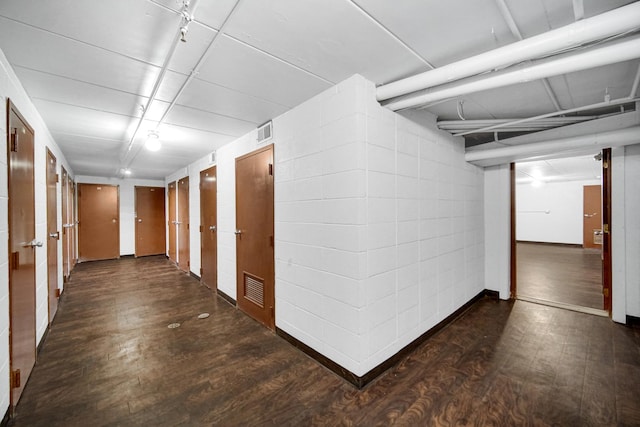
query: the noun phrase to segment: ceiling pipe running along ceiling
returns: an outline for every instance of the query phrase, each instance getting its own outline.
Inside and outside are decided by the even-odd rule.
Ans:
[[[570,24],[564,27],[516,42],[494,50],[459,61],[413,76],[394,82],[379,86],[377,90],[377,100],[382,101],[500,68],[515,64],[527,60],[538,58],[587,43],[622,34],[640,28],[640,2],[636,2],[629,5],[586,19]]]
[[[575,152],[582,149],[589,150],[637,144],[640,139],[640,126],[634,126],[628,128],[605,132],[548,141],[474,151],[465,153],[465,161],[484,167],[502,164],[554,154],[561,154],[565,152]]]
[[[535,63],[519,66],[501,71],[471,78],[467,80],[444,86],[395,100],[384,105],[394,111],[417,107],[429,103],[477,92],[545,78],[617,63],[635,59],[640,57],[640,35],[623,41],[611,42],[598,47],[584,50],[577,53],[571,53],[560,55]]]
[[[135,152],[132,152],[135,140],[148,113],[152,104],[156,99],[159,90],[166,74],[166,72],[177,47],[181,42],[184,36],[184,31],[185,25],[189,23],[185,21],[189,15],[188,21],[192,19],[191,17],[198,3],[198,0],[183,0],[183,5],[181,9],[180,22],[173,38],[167,54],[164,61],[146,104],[143,108],[141,117],[139,118],[135,129],[121,158],[121,165],[118,169],[118,172],[128,169],[133,159],[137,154],[139,150]]]

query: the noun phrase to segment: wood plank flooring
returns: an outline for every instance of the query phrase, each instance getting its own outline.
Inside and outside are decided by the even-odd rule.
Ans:
[[[517,295],[539,299],[599,309],[603,309],[601,254],[599,249],[586,249],[571,246],[517,242]]]
[[[497,425],[640,426],[640,329],[615,324],[608,319],[519,301],[513,303],[485,298],[364,389],[359,391],[254,321],[168,262],[163,256],[78,264],[68,283],[58,313],[11,425],[16,426],[238,426],[271,425],[283,426],[332,425],[357,426],[391,425],[412,426]],[[180,328],[168,329],[171,322],[181,322]],[[196,318],[203,311],[212,314],[206,319]]]

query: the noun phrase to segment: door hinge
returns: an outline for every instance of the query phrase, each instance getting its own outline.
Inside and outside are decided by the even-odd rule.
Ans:
[[[199,230],[202,234],[203,230],[203,226],[201,224],[199,227]]]
[[[19,151],[18,150],[18,135],[17,128],[13,128],[11,129],[10,140],[10,151],[15,152]]]
[[[200,276],[204,275],[203,274],[203,268],[201,267],[199,271],[200,271]]]
[[[187,266],[190,267],[190,261],[187,261]]]
[[[271,306],[270,309],[271,313],[271,317],[272,319],[275,318],[275,311],[274,306]]]
[[[609,233],[609,224],[603,224],[603,233]]]
[[[13,270],[17,270],[19,267],[19,252],[13,252],[11,253],[10,262],[10,268]]]
[[[608,169],[609,166],[608,161],[609,160],[604,160],[602,164],[603,169]]]
[[[270,236],[270,246],[273,247],[274,247],[274,236]]]
[[[603,295],[608,298],[609,296],[609,288],[603,288]]]
[[[58,183],[60,182],[60,178],[59,174],[56,174],[56,178],[55,182]]]
[[[55,294],[56,298],[59,298],[61,295],[61,290],[58,288],[56,288]]]
[[[269,175],[271,175],[272,177],[273,173],[273,165],[271,162],[269,165]]]
[[[10,380],[10,387],[13,388],[18,388],[21,386],[21,382],[20,369],[16,369],[11,371]]]

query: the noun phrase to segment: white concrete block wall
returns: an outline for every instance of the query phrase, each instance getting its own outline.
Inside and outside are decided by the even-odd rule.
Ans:
[[[632,316],[640,317],[640,263],[637,262],[640,258],[640,192],[638,189],[640,186],[640,144],[625,147],[625,166],[624,164],[625,180],[624,196],[625,202],[625,246],[622,251],[626,257],[625,269],[626,281],[626,306],[625,313]]]
[[[365,355],[363,312],[364,303],[362,286],[367,264],[366,192],[367,186],[365,128],[364,79],[355,76],[311,99],[274,120],[274,138],[276,149],[275,186],[276,326],[353,372],[357,371]]]
[[[76,184],[86,183],[87,184],[102,184],[119,186],[120,220],[120,256],[135,254],[135,186],[163,187],[165,182],[161,180],[124,179],[78,175],[75,179]]]
[[[4,415],[9,405],[9,333],[8,262],[8,199],[6,141],[7,97],[13,102],[34,130],[35,138],[34,144],[35,188],[35,218],[36,240],[43,241],[43,247],[36,249],[36,343],[40,342],[47,328],[48,318],[47,250],[49,242],[46,224],[46,147],[56,156],[58,172],[63,165],[73,178],[73,172],[15,74],[1,50],[0,52],[0,134],[0,242],[5,242],[0,245],[0,416]],[[58,287],[63,289],[62,249],[59,243],[58,248]],[[61,230],[61,191],[58,185],[57,197],[58,201],[58,229]]]
[[[364,287],[366,304],[364,318],[367,328],[367,353],[357,374],[361,375],[381,363],[442,320],[484,289],[483,226],[483,170],[465,163],[463,142],[437,130],[434,117],[395,114],[370,101],[367,107],[368,217],[367,276]],[[375,95],[373,85],[365,81],[365,91],[371,100]]]

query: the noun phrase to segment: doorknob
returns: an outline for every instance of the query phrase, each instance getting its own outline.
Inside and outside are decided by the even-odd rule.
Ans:
[[[141,223],[139,222],[142,222],[142,220],[143,219],[139,218],[138,217],[137,222]]]
[[[210,232],[211,231],[215,231],[216,230],[216,226],[213,225],[209,227]]]
[[[23,246],[26,247],[31,247],[33,248],[38,247],[42,247],[43,245],[43,243],[34,239],[31,242],[23,243]]]
[[[242,230],[238,229],[234,231],[234,234],[239,235],[243,234],[242,233]]]
[[[597,213],[593,213],[591,214],[584,214],[584,217],[589,218],[591,218],[597,215]]]
[[[56,232],[49,233],[49,237],[52,238],[59,239],[59,232],[56,231]]]

